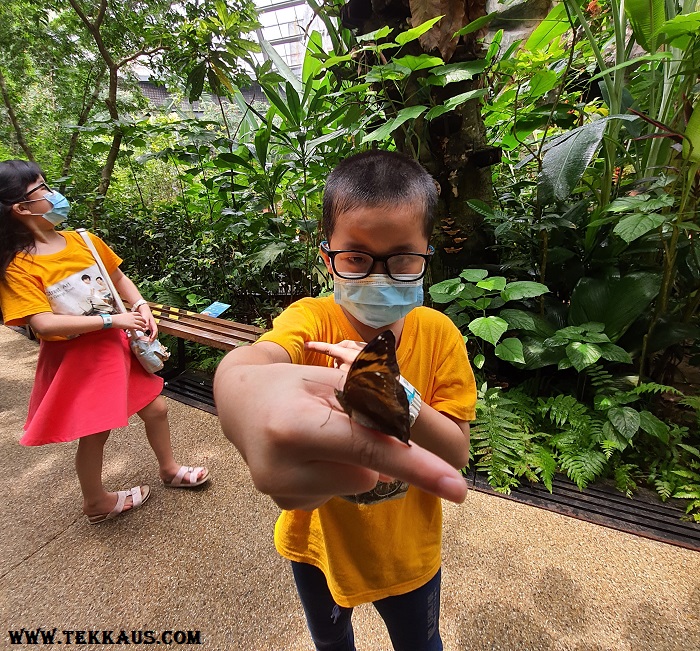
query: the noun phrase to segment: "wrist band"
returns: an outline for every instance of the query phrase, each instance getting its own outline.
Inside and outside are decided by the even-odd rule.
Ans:
[[[102,329],[108,329],[112,327],[113,322],[112,315],[108,314],[99,314],[103,321],[103,324]]]
[[[406,392],[409,404],[409,426],[413,426],[419,414],[422,404],[421,396],[417,389],[402,376],[399,376],[399,381]]]
[[[131,310],[132,312],[136,312],[140,306],[141,306],[147,303],[146,299],[141,298],[138,300],[132,305]]]

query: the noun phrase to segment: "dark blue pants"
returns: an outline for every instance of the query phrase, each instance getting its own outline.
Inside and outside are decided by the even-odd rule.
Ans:
[[[439,631],[439,618],[441,573],[439,569],[437,574],[425,585],[409,593],[380,600],[372,603],[386,624],[395,651],[442,651],[443,647]],[[356,651],[351,620],[353,609],[338,606],[332,598],[324,575],[321,570],[310,564],[291,562],[293,574],[311,635],[317,651]]]

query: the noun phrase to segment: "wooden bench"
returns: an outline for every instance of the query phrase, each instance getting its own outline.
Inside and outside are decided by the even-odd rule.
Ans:
[[[148,302],[161,334],[167,334],[178,338],[178,354],[177,367],[172,374],[181,373],[185,370],[185,352],[184,341],[189,340],[226,351],[231,350],[241,345],[251,344],[256,341],[265,330],[256,326],[248,325],[229,320],[197,313],[181,308],[177,308],[153,302]]]

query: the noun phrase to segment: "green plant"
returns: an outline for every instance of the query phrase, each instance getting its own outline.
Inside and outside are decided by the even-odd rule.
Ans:
[[[585,402],[565,394],[547,397],[532,396],[522,388],[507,391],[484,385],[479,389],[476,419],[472,427],[472,458],[477,470],[485,472],[492,487],[497,491],[508,493],[525,479],[542,483],[552,492],[552,480],[556,472],[564,473],[582,490],[593,482],[609,477],[620,491],[631,497],[641,483],[653,486],[662,500],[673,498],[689,500],[686,507],[689,517],[700,518],[700,453],[697,446],[689,443],[693,437],[688,428],[666,424],[648,409],[659,395],[680,395],[673,387],[649,383],[634,387],[615,378],[597,365],[585,370],[588,383]],[[681,403],[696,410],[697,417],[698,402],[693,398],[682,398]]]

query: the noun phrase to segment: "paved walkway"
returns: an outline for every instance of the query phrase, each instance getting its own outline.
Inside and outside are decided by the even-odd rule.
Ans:
[[[114,645],[80,645],[75,634],[68,639],[61,631],[112,631],[115,643],[120,631],[201,631],[202,646],[162,646],[158,648],[200,648],[209,651],[306,651],[311,649],[289,571],[272,546],[272,530],[278,508],[253,489],[242,460],[222,435],[214,416],[169,400],[175,446],[181,462],[208,464],[214,476],[210,487],[189,492],[165,489],[158,483],[157,468],[137,417],[129,427],[114,432],[107,447],[104,477],[109,488],[118,489],[145,482],[154,486],[150,502],[134,513],[99,526],[90,527],[80,513],[79,487],[73,467],[74,443],[24,449],[18,443],[32,381],[38,345],[0,325],[0,475],[7,485],[0,512],[3,539],[0,560],[0,649],[21,648],[10,644],[8,630],[56,628],[63,644],[70,640],[76,649],[115,649]],[[601,527],[500,498],[472,492],[463,506],[445,504],[442,628],[446,651],[698,651],[700,647],[700,554]],[[390,651],[390,646],[380,619],[369,605],[355,612],[357,646],[360,651]]]

